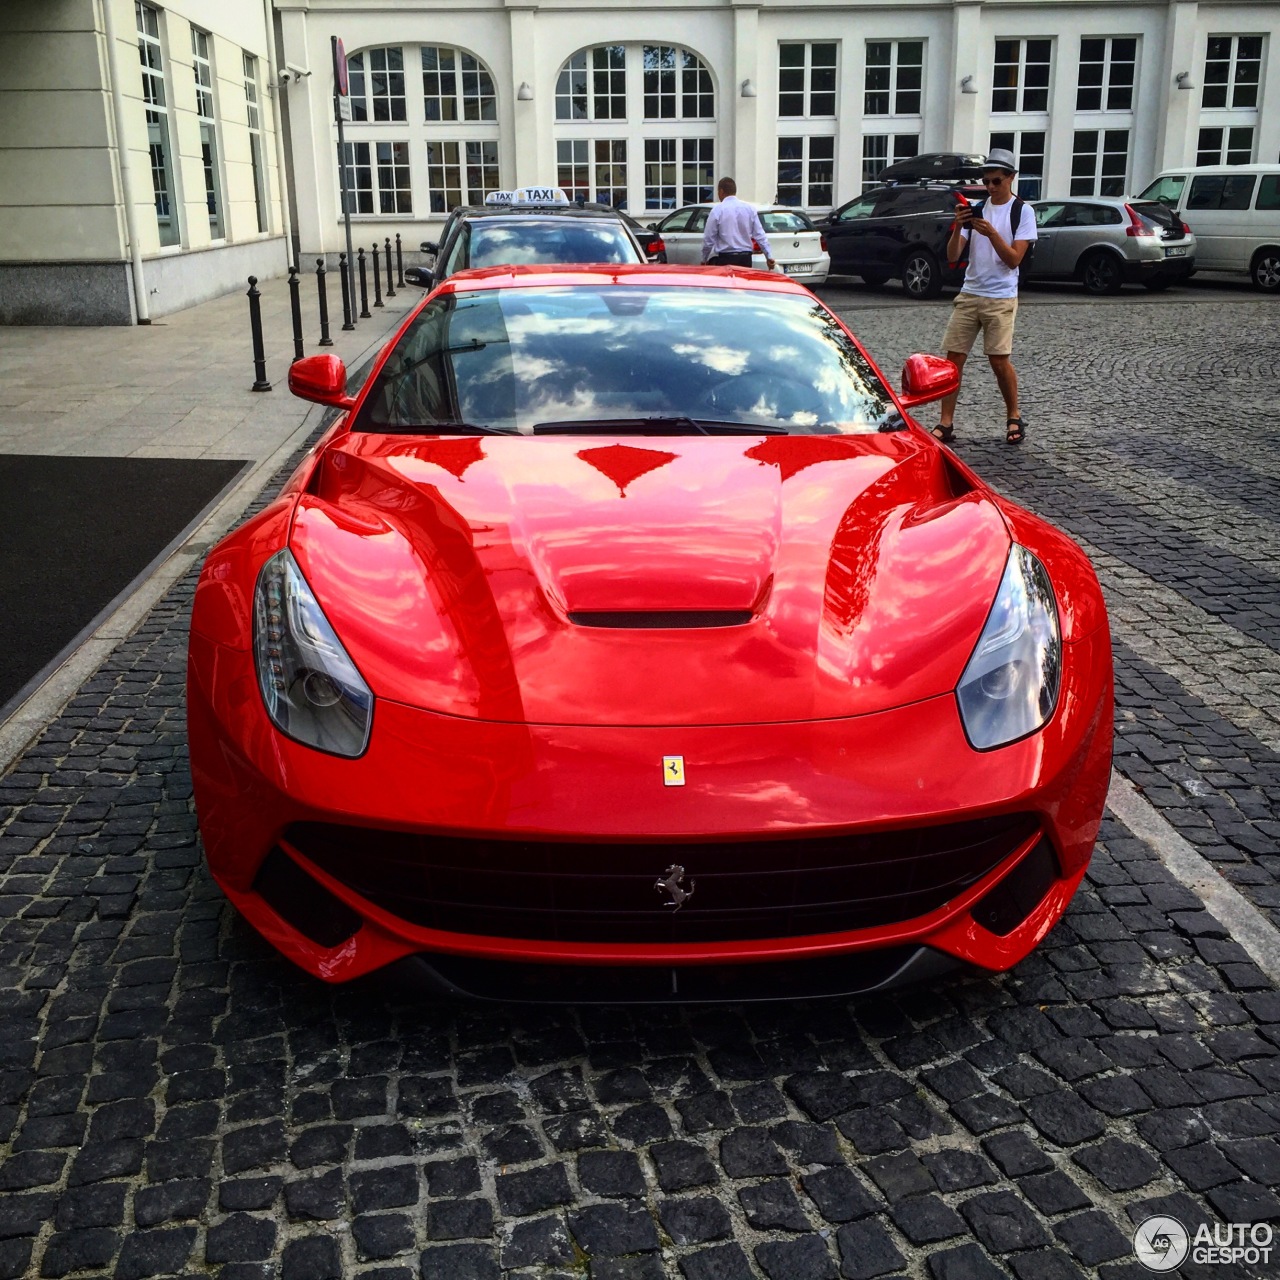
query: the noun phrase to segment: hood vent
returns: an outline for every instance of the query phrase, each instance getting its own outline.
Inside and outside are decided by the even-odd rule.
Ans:
[[[739,626],[748,623],[753,615],[751,610],[676,610],[646,611],[575,611],[568,614],[569,621],[579,626],[616,629],[688,629]]]

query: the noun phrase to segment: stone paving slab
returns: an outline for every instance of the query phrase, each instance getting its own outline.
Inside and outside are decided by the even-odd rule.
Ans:
[[[1226,878],[1280,925],[1280,563],[1277,539],[1280,434],[1274,413],[1275,387],[1280,384],[1280,310],[1274,298],[1241,292],[1234,300],[1162,294],[1159,307],[1118,297],[1092,307],[1087,318],[1036,290],[1019,314],[1015,356],[1030,435],[1021,450],[1004,445],[1001,401],[981,354],[972,357],[957,414],[956,452],[1003,492],[1073,534],[1095,561],[1112,616],[1117,668],[1117,767]],[[845,313],[886,371],[896,371],[907,353],[936,348],[949,306],[947,301],[906,309]],[[848,291],[832,290],[827,301],[842,310]]]
[[[429,1004],[378,978],[334,990],[295,971],[233,915],[204,870],[191,805],[183,718],[186,624],[195,577],[186,575],[0,780],[0,1276],[220,1276],[227,1280],[426,1277],[813,1278],[1142,1277],[1130,1245],[1134,1223],[1169,1212],[1187,1224],[1280,1221],[1280,995],[1223,927],[1120,822],[1109,816],[1085,886],[1044,946],[1009,976],[957,980],[883,999],[707,1009],[555,1009]],[[1273,776],[1261,742],[1188,692],[1175,643],[1190,588],[1176,575],[1150,576],[1127,546],[1104,584],[1115,606],[1162,641],[1149,655],[1118,645],[1120,766],[1205,857],[1227,848],[1242,856],[1222,868],[1255,901],[1274,884],[1273,850],[1243,847],[1266,833]],[[1032,434],[1021,455],[965,430],[959,450],[1002,488],[1072,529],[1074,469],[1107,446],[1090,433],[1111,430],[1118,383],[1085,384],[1070,419],[1055,428],[1046,387],[1067,380],[1077,340],[1048,305],[1024,316],[1023,340],[1038,351],[1026,388]],[[1198,408],[1205,345],[1228,353],[1268,315],[1234,307],[1198,333],[1195,375],[1170,367],[1126,395],[1134,429],[1157,431],[1155,394]],[[861,313],[857,327],[884,366],[937,342],[945,310],[929,306]],[[1271,391],[1246,379],[1213,408],[1223,423],[1258,420]],[[1099,342],[1119,346],[1134,329],[1131,308],[1116,302],[1088,311]],[[987,372],[976,368],[962,405],[1000,427]],[[1184,1265],[1184,1277],[1274,1276],[1272,1265]],[[1171,362],[1150,330],[1157,310],[1142,300],[1142,351]],[[1213,639],[1229,650],[1237,615],[1220,613]],[[1230,502],[1225,458],[1214,476],[1219,501]],[[1170,309],[1168,337],[1187,330],[1185,317]],[[1194,650],[1201,677],[1214,650]],[[1127,535],[1145,556],[1142,526]]]

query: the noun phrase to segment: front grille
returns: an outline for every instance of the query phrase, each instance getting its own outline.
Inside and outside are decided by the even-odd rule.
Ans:
[[[1034,815],[1019,815],[880,833],[704,843],[578,843],[427,835],[314,823],[294,824],[284,838],[300,853],[379,908],[412,924],[466,934],[557,941],[684,943],[784,937],[850,930],[910,920],[946,904],[1031,838],[1039,826]],[[695,890],[682,908],[673,912],[654,882],[675,864],[686,868],[681,888]]]

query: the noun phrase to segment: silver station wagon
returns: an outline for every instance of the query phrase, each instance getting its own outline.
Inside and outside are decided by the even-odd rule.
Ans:
[[[1125,283],[1138,283],[1155,292],[1194,274],[1196,267],[1196,238],[1178,214],[1159,201],[1100,197],[1080,197],[1033,202],[1039,235],[1029,268],[1023,269],[1024,280],[1079,280],[1091,294],[1117,293]]]

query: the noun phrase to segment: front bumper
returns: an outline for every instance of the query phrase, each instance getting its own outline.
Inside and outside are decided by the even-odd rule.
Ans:
[[[326,756],[281,737],[264,716],[249,653],[224,649],[193,633],[188,687],[191,760],[201,827],[211,871],[238,910],[283,953],[317,977],[340,982],[419,953],[472,962],[615,967],[620,971],[830,961],[895,947],[940,954],[993,971],[1008,968],[1033,949],[1062,914],[1084,874],[1102,813],[1110,767],[1112,719],[1110,641],[1104,628],[1067,648],[1058,712],[1046,728],[1022,742],[984,754],[967,747],[951,695],[886,712],[845,720],[762,725],[637,728],[514,725],[460,719],[379,701],[369,751],[357,761]],[[1039,848],[1037,835],[1022,841],[992,869],[952,898],[914,918],[849,930],[783,937],[649,942],[492,936],[414,924],[374,903],[288,845],[287,828],[313,822],[442,835],[485,835],[516,841],[708,842],[890,831],[1006,814],[1032,814],[1055,860],[1052,881],[1011,930],[1001,935],[982,925],[994,892]],[[352,928],[318,942],[267,900],[258,876],[272,850],[347,912]],[[685,757],[686,786],[663,787],[660,762],[673,753]]]

